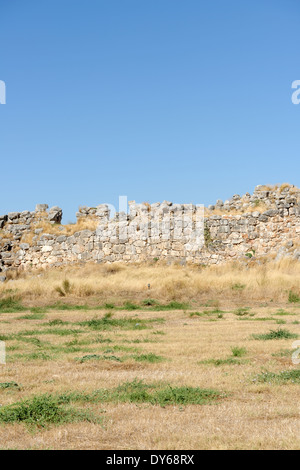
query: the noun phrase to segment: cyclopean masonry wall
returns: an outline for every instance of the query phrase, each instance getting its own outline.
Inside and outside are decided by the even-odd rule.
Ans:
[[[300,189],[294,186],[284,185],[280,187],[257,186],[252,196],[248,193],[241,197],[237,194],[230,200],[225,202],[218,200],[216,204],[205,209],[205,218],[202,206],[174,204],[167,202],[151,204],[137,204],[133,201],[129,203],[129,214],[118,213],[110,220],[108,206],[103,204],[93,208],[82,206],[77,214],[77,223],[74,227],[75,232],[69,236],[66,226],[61,225],[62,211],[59,207],[48,208],[45,204],[37,205],[35,211],[12,212],[0,217],[0,280],[5,280],[5,272],[10,269],[46,268],[50,266],[59,266],[81,262],[140,262],[153,259],[167,260],[171,262],[207,264],[219,264],[231,260],[241,260],[247,257],[270,255],[287,256],[300,260]],[[82,221],[97,229],[75,231]]]

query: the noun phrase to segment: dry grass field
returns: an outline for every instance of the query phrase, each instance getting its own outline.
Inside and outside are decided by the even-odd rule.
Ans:
[[[292,345],[300,335],[300,263],[288,261],[255,263],[250,261],[244,266],[234,264],[219,267],[169,266],[154,262],[146,265],[90,265],[14,276],[0,287],[0,339],[6,345],[6,364],[0,365],[0,443],[1,449],[221,449],[300,449],[299,402],[300,368],[292,362]]]

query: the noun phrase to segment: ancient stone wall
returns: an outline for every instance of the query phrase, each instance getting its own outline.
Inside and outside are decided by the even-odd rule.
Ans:
[[[300,260],[300,190],[294,186],[283,185],[279,187],[257,186],[252,195],[248,194],[242,196],[236,195],[230,200],[225,202],[218,200],[216,204],[205,209],[200,206],[176,204],[167,201],[153,204],[136,204],[133,200],[129,204],[129,213],[117,213],[110,219],[108,206],[103,204],[93,208],[81,206],[77,214],[77,223],[73,227],[61,225],[62,211],[59,207],[48,208],[45,204],[37,205],[35,211],[12,212],[0,217],[0,279],[5,280],[6,271],[10,269],[27,269],[38,267],[60,266],[80,262],[139,262],[147,260],[161,260],[176,261],[180,263],[217,264],[232,260],[268,255],[287,256]],[[82,220],[89,229],[80,229]]]

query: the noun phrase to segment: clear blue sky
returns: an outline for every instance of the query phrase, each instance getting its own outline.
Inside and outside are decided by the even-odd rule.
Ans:
[[[253,190],[255,185],[285,182],[300,185],[300,107],[291,103],[291,83],[300,78],[300,5],[298,0],[56,0],[0,0],[0,79],[7,83],[7,105],[0,105],[1,194],[0,214],[16,210],[34,209],[36,202],[62,206],[65,223],[74,219],[78,205],[117,204],[119,195],[127,195],[129,200],[157,202],[165,199],[184,203],[212,203],[218,198],[226,199],[235,193],[241,194]]]

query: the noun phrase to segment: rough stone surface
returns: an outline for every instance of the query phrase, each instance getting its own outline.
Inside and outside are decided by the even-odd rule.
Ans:
[[[217,200],[215,205],[210,205],[203,213],[203,207],[183,204],[173,204],[168,201],[152,204],[129,201],[129,213],[117,213],[111,219],[109,207],[103,204],[93,207],[81,206],[77,215],[78,220],[97,221],[97,230],[82,230],[70,235],[58,233],[65,228],[60,225],[62,217],[62,210],[56,206],[49,209],[46,204],[37,204],[35,211],[11,212],[0,217],[0,270],[3,274],[0,281],[5,280],[5,272],[10,269],[46,268],[81,262],[140,262],[148,260],[159,259],[182,264],[188,262],[202,264],[219,264],[231,260],[242,260],[273,254],[275,259],[286,257],[300,261],[300,189],[294,186],[284,185],[280,187],[257,186],[252,195],[248,193],[243,196],[235,195],[228,201]],[[58,234],[46,233],[38,225],[42,220],[55,224]]]

